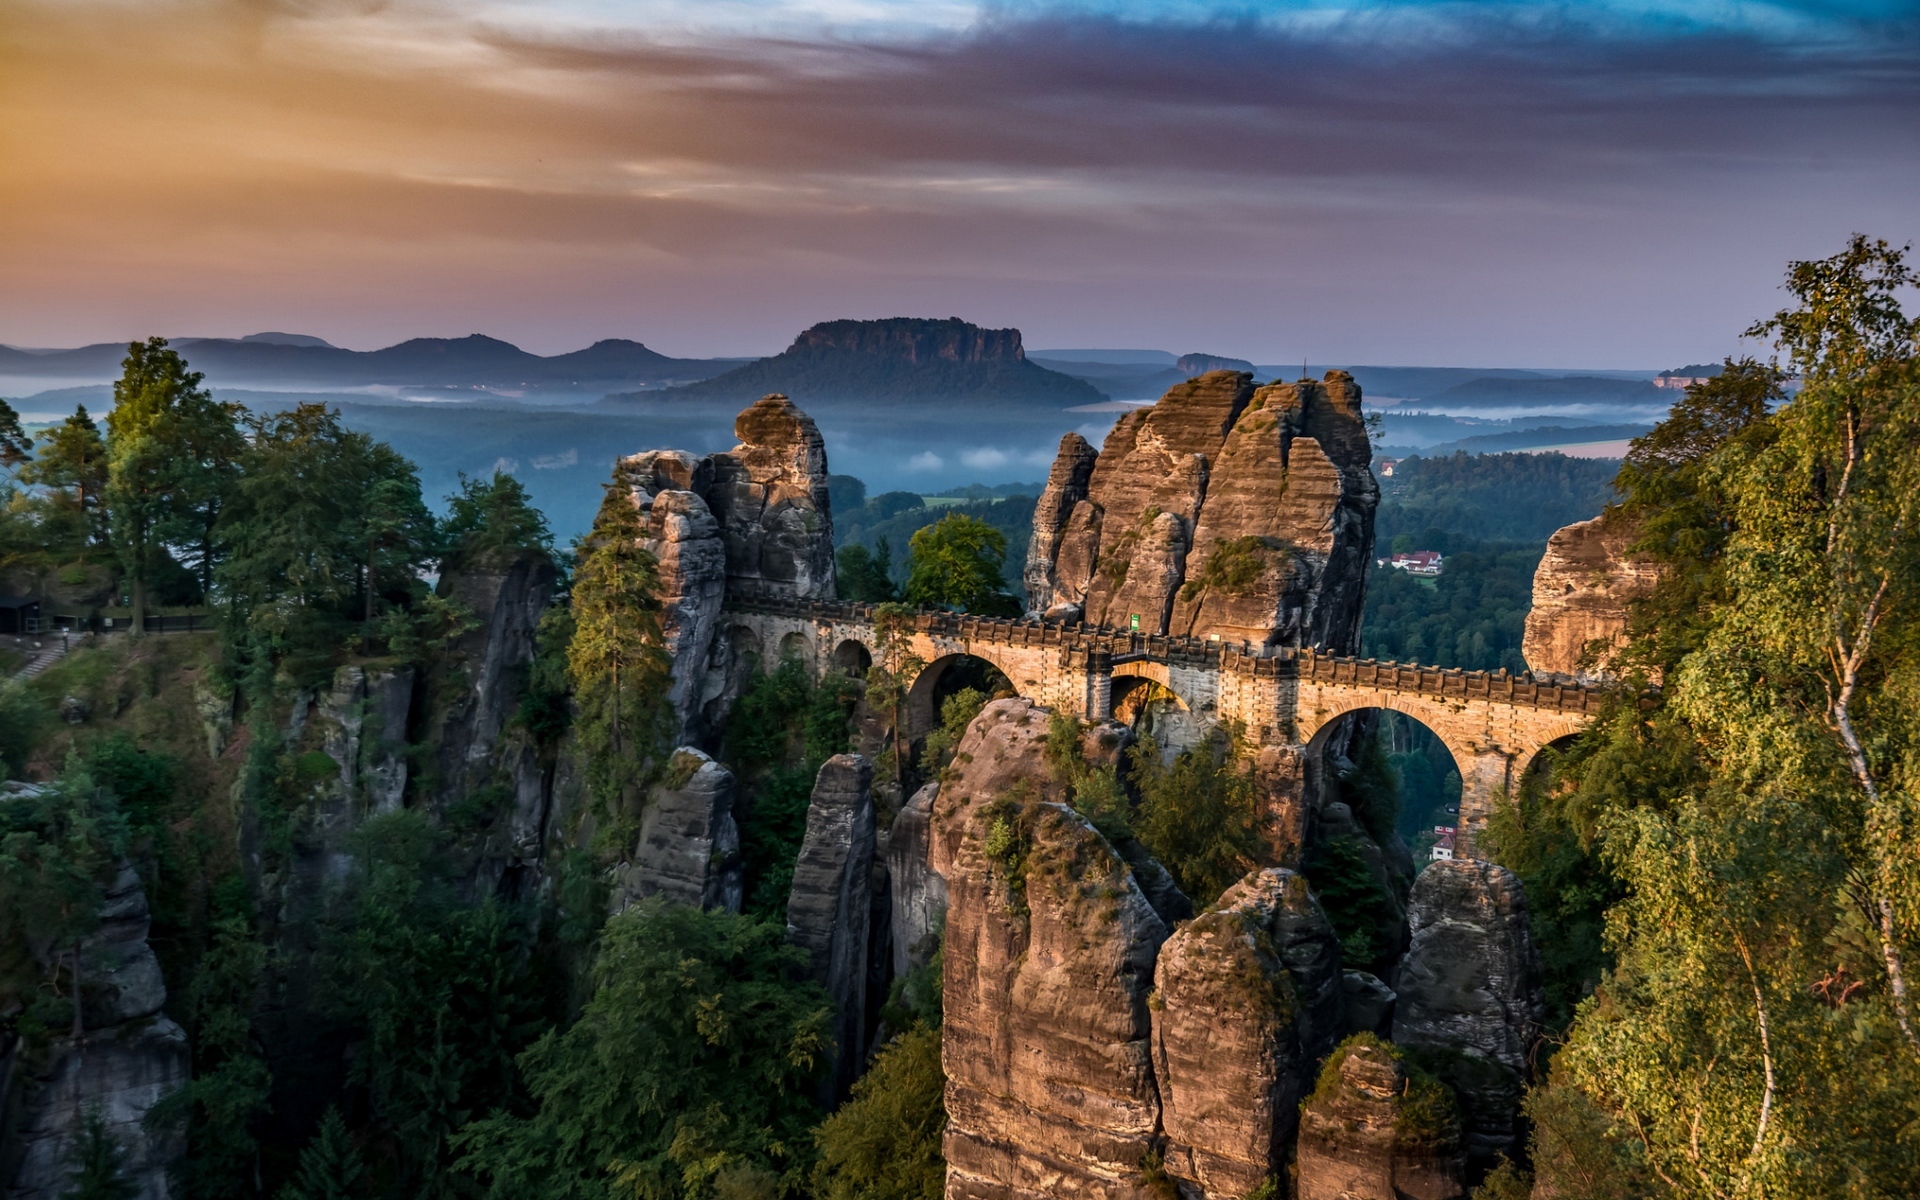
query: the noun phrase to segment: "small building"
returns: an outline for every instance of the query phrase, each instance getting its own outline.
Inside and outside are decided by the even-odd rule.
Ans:
[[[1389,458],[1381,460],[1380,465],[1379,474],[1383,477],[1392,478],[1395,472],[1396,460]]]
[[[1411,574],[1427,576],[1439,576],[1443,569],[1443,555],[1436,551],[1414,551],[1405,553],[1396,553],[1387,558],[1376,560],[1378,565],[1407,571]]]
[[[41,615],[41,602],[37,597],[19,596],[0,596],[0,634],[36,634],[42,632]]]
[[[1456,828],[1447,826],[1435,826],[1437,839],[1430,852],[1430,861],[1446,861],[1454,859]]]

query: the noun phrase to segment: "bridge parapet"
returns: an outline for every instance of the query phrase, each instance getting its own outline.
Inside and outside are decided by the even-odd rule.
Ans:
[[[1173,666],[1207,668],[1263,679],[1296,679],[1438,698],[1482,701],[1564,713],[1595,715],[1603,704],[1604,690],[1558,677],[1541,679],[1528,675],[1443,668],[1317,653],[1313,650],[1226,642],[1176,635],[1149,635],[1134,631],[1022,618],[1003,618],[921,608],[904,625],[913,632],[931,637],[1025,649],[1055,648],[1076,661],[1097,653],[1116,665],[1143,661]],[[730,589],[726,609],[836,623],[875,624],[880,606],[858,602],[807,600],[768,589]]]

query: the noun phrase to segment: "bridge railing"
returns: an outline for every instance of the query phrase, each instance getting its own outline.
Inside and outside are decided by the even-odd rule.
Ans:
[[[1319,653],[1314,650],[1177,635],[1150,635],[1136,631],[1024,618],[994,617],[922,608],[911,617],[914,630],[932,636],[1020,647],[1055,647],[1110,656],[1115,664],[1136,661],[1215,668],[1264,678],[1290,678],[1465,700],[1481,700],[1584,713],[1597,712],[1605,691],[1566,677],[1442,668]],[[767,585],[730,583],[726,603],[728,610],[833,622],[873,624],[878,606],[859,602],[804,599]]]

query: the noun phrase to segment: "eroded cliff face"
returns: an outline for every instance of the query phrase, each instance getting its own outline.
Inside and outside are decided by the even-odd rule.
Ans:
[[[1661,577],[1657,563],[1626,552],[1639,533],[1627,521],[1606,515],[1560,528],[1551,538],[1534,577],[1532,607],[1526,618],[1522,652],[1533,672],[1570,675],[1586,683],[1606,680],[1613,657],[1625,643],[1629,604],[1651,592]]]
[[[1409,906],[1411,944],[1396,973],[1393,1039],[1399,1045],[1429,1049],[1432,1069],[1459,1093],[1465,1122],[1466,1151],[1483,1167],[1515,1147],[1520,1090],[1530,1072],[1532,1051],[1543,1029],[1545,1010],[1540,959],[1532,935],[1524,888],[1510,870],[1481,860],[1432,862],[1416,881]]]
[[[787,939],[808,953],[811,977],[832,997],[835,1011],[833,1069],[822,1085],[822,1102],[829,1105],[844,1096],[863,1066],[866,1034],[866,1006],[873,920],[872,892],[876,857],[876,832],[871,763],[859,754],[842,754],[829,759],[818,772],[808,809],[806,831],[795,865],[787,912]]]
[[[616,472],[647,528],[642,544],[658,561],[664,642],[672,666],[669,699],[677,718],[677,741],[705,744],[740,682],[738,667],[715,635],[728,590],[766,590],[803,599],[832,599],[836,596],[827,464],[823,440],[813,420],[782,395],[770,395],[740,413],[735,426],[740,443],[731,450],[700,457],[678,450],[651,450],[620,459]]]
[[[1160,1114],[1151,1065],[1149,996],[1156,954],[1169,932],[1122,860],[1088,823],[1064,804],[1045,767],[1046,712],[1021,699],[991,702],[969,728],[934,804],[932,866],[947,882],[948,900],[945,950],[943,1063],[947,1076],[946,1195],[954,1200],[1039,1200],[1049,1197],[1150,1200],[1139,1168],[1153,1147]]]
[[[614,871],[613,911],[619,911],[635,901],[655,895],[693,907],[738,912],[744,896],[739,834],[733,811],[735,780],[732,772],[697,749],[682,746],[669,760],[666,778],[650,790],[642,816],[638,843],[629,862]]]
[[[185,1032],[162,1012],[167,996],[156,957],[148,944],[149,906],[137,872],[124,862],[105,892],[98,929],[83,942],[79,954],[84,1036],[62,1037],[39,1049],[9,1043],[0,1059],[0,1080],[8,1086],[0,1101],[7,1120],[0,1132],[0,1164],[15,1166],[8,1200],[50,1200],[70,1194],[73,1155],[90,1110],[97,1110],[106,1130],[124,1152],[122,1175],[136,1200],[166,1200],[171,1195],[168,1172],[186,1148],[182,1133],[145,1124],[150,1109],[189,1080],[190,1054]],[[44,966],[68,947],[33,947]]]
[[[1299,1104],[1319,1058],[1332,1044],[1342,1020],[1338,939],[1303,879],[1289,870],[1274,868],[1255,872],[1227,891],[1209,911],[1182,926],[1162,947],[1158,958],[1153,1023],[1154,1070],[1162,1112],[1165,1171],[1208,1200],[1239,1200],[1282,1172],[1290,1153]]]
[[[1123,415],[1096,456],[1077,436],[1064,439],[1037,513],[1025,574],[1032,612],[1109,626],[1267,644],[1314,646],[1343,654],[1356,651],[1366,562],[1372,551],[1372,514],[1378,500],[1357,386],[1345,372],[1329,372],[1324,380],[1255,387],[1248,373],[1218,370],[1174,387],[1155,406]]]

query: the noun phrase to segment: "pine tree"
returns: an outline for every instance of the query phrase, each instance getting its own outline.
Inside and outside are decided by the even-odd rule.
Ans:
[[[314,1138],[302,1152],[295,1175],[281,1190],[278,1200],[350,1200],[360,1194],[360,1185],[365,1172],[364,1163],[337,1107],[329,1107]]]
[[[74,413],[57,426],[39,435],[40,453],[20,470],[20,481],[52,490],[61,505],[79,516],[83,543],[105,543],[104,497],[108,474],[108,452],[99,430],[83,405],[77,407]]]
[[[62,1195],[62,1200],[132,1200],[140,1191],[124,1174],[124,1151],[105,1123],[98,1106],[90,1106],[86,1112],[82,1132],[73,1149],[71,1186]]]

